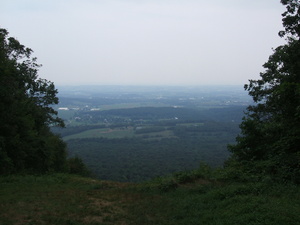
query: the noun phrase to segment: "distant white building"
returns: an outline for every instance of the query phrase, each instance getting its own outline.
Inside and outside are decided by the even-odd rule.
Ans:
[[[99,111],[101,109],[99,108],[92,108],[91,111]]]
[[[70,109],[66,107],[65,107],[62,107],[58,108],[58,110],[61,110],[66,111]]]

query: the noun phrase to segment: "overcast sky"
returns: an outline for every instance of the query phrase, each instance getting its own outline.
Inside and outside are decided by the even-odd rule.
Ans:
[[[0,26],[8,30],[11,36],[16,37],[22,44],[33,49],[39,63],[44,64],[39,73],[40,77],[52,81],[57,85],[99,84],[136,85],[189,85],[236,84],[241,85],[248,83],[248,79],[259,79],[259,73],[263,71],[262,64],[267,61],[272,49],[285,42],[277,34],[282,28],[281,15],[285,10],[284,6],[280,4],[280,0],[47,0],[0,0]]]

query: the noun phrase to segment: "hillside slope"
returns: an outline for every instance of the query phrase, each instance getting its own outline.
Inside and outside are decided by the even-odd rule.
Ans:
[[[73,225],[86,224],[101,225],[154,224],[229,224],[269,224],[292,225],[299,224],[300,218],[300,191],[298,186],[273,184],[268,182],[248,183],[227,183],[209,179],[205,179],[194,172],[182,172],[166,178],[158,178],[148,183],[134,184],[103,181],[75,176],[60,174],[41,176],[12,176],[0,178],[0,225],[25,224],[50,224]]]

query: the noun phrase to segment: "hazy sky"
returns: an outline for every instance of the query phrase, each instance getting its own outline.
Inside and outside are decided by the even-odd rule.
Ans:
[[[262,65],[272,53],[272,49],[285,42],[277,34],[282,28],[281,15],[285,10],[284,6],[280,4],[280,0],[47,0],[0,0],[0,26],[6,29],[24,45],[34,50],[34,55],[43,66],[40,70],[40,77],[53,81],[57,85],[99,84],[172,85],[246,84],[249,79],[257,79],[263,70]]]

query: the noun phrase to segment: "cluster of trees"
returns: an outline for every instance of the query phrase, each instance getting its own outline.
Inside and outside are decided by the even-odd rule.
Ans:
[[[23,173],[28,173],[63,172],[68,171],[69,164],[74,166],[80,162],[67,161],[66,144],[56,135],[51,132],[50,126],[64,126],[63,120],[57,117],[57,113],[51,106],[58,103],[57,92],[53,83],[44,79],[38,78],[38,70],[40,66],[32,55],[32,50],[27,48],[14,38],[8,36],[8,31],[4,29],[0,29],[0,128],[0,174]]]
[[[286,12],[282,13],[284,30],[279,32],[279,36],[286,38],[287,43],[281,46],[277,47],[264,65],[265,71],[260,74],[261,78],[257,80],[251,80],[245,87],[254,100],[255,104],[248,107],[246,114],[240,126],[242,134],[237,137],[237,143],[228,148],[233,154],[231,159],[227,165],[243,170],[246,174],[257,174],[266,175],[276,179],[290,181],[300,183],[300,97],[300,5],[299,0],[281,0],[281,3],[286,6]]]

